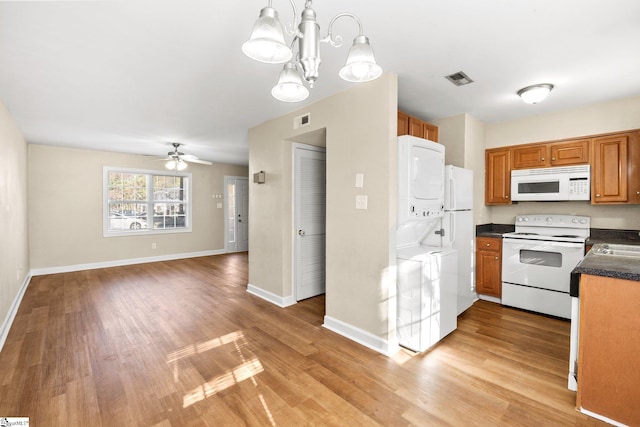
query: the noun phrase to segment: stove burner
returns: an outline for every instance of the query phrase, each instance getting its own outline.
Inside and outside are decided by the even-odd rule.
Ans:
[[[574,235],[556,235],[552,237],[563,238],[577,238],[580,236]]]
[[[513,235],[539,235],[539,233],[523,232],[517,232],[513,233]]]

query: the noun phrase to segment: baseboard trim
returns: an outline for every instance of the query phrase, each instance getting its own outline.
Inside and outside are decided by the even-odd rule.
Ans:
[[[31,275],[35,276],[79,271],[113,267],[149,263],[174,260],[224,254],[228,253],[223,249],[219,250],[204,251],[196,252],[172,254],[159,256],[127,259],[74,265],[31,269]]]
[[[496,297],[487,295],[479,294],[478,295],[478,300],[483,300],[496,303],[499,304],[501,304],[501,298]]]
[[[339,320],[325,315],[323,327],[324,327],[349,339],[367,347],[386,356],[390,356],[396,352],[399,347],[397,343],[382,339],[368,332]]]
[[[0,331],[0,353],[2,350],[8,334],[14,320],[23,297],[30,282],[32,275],[28,274],[25,279],[18,292],[5,318]]]
[[[263,299],[282,308],[284,308],[296,304],[296,302],[293,296],[294,295],[282,297],[270,292],[250,284],[248,284],[247,288],[247,292],[253,295]]]

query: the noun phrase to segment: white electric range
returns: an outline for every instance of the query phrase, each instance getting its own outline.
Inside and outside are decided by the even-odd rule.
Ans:
[[[590,234],[590,218],[585,216],[561,215],[536,215],[520,215],[516,216],[515,232],[503,234],[502,265],[502,304],[568,319],[571,319],[570,273],[584,257],[585,242]]]

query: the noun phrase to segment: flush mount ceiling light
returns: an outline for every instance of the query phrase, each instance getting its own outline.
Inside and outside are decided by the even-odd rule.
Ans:
[[[537,84],[535,85],[529,86],[519,90],[517,93],[522,99],[526,103],[531,104],[535,104],[545,99],[554,87],[552,84]]]
[[[293,0],[289,1],[293,9],[294,23],[287,32],[292,35],[292,41],[289,47],[285,42],[283,28],[278,18],[278,12],[271,6],[273,1],[269,0],[267,6],[260,11],[259,17],[254,26],[249,40],[243,44],[242,49],[247,56],[257,61],[267,63],[285,63],[278,82],[271,92],[276,99],[286,102],[299,102],[309,97],[309,90],[303,85],[303,79],[311,89],[319,76],[320,56],[320,42],[328,43],[334,47],[340,47],[342,43],[342,36],[332,36],[332,28],[335,21],[342,17],[350,17],[358,24],[359,32],[349,51],[346,63],[339,72],[340,78],[352,82],[364,82],[374,80],[382,74],[382,69],[376,62],[369,40],[364,34],[360,19],[350,13],[340,13],[330,21],[327,34],[324,38],[320,38],[320,27],[316,19],[316,13],[311,7],[313,1],[307,0],[298,26],[297,10]],[[298,54],[294,57],[293,50],[297,40]]]

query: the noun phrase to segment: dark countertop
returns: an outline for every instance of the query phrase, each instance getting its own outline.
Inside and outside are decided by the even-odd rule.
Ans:
[[[580,275],[583,274],[635,281],[640,281],[640,258],[625,256],[606,255],[598,253],[597,249],[607,244],[596,244],[592,249],[576,267],[571,274],[570,295],[574,297],[579,296],[579,285]]]
[[[626,230],[604,229],[591,228],[589,237],[586,242],[587,245],[594,245],[599,243],[622,244],[631,244],[640,245],[640,232],[637,230]]]
[[[484,237],[501,238],[504,233],[515,232],[515,225],[511,224],[497,224],[492,223],[488,224],[476,225],[476,237]]]

